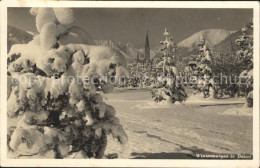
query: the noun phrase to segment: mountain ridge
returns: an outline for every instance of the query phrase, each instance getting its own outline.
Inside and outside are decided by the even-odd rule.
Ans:
[[[8,25],[7,31],[8,35],[7,40],[7,51],[9,51],[12,45],[15,44],[25,44],[32,40],[34,36],[31,34],[25,31],[10,25]]]
[[[238,31],[239,30],[231,31],[223,29],[204,29],[206,30],[202,30],[193,34],[187,38],[181,41],[178,45],[178,47],[185,47],[191,49],[192,49],[194,44],[197,45],[199,42],[201,36],[203,36],[206,41],[206,42],[209,47],[213,47],[218,44],[226,38],[232,34]]]
[[[201,35],[204,35],[206,42],[210,48],[217,49],[218,52],[221,52],[225,50],[231,50],[231,43],[234,44],[235,38],[236,40],[241,33],[240,30],[236,31],[232,31],[221,29],[206,29],[195,33],[183,40],[177,45],[178,47],[174,55],[175,55],[178,61],[184,61],[192,55],[198,54],[194,51],[194,47],[198,42]],[[144,52],[144,48],[136,48],[133,43],[129,42],[125,43],[117,42],[113,40],[94,40],[97,45],[103,45],[108,46],[117,50],[121,52],[129,62],[130,61],[137,58],[138,55],[140,59],[143,59]],[[25,31],[15,27],[8,25],[8,51],[13,44],[22,43],[27,43],[33,39],[33,36],[37,33]],[[161,57],[160,48],[162,47],[158,46],[151,49],[150,54],[151,52],[151,58],[157,57]]]

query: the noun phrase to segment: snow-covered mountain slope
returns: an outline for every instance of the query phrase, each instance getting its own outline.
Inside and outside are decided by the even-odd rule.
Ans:
[[[230,31],[222,29],[207,29],[198,32],[192,35],[179,43],[178,45],[179,49],[181,47],[186,47],[190,52],[193,48],[194,44],[197,45],[200,39],[201,35],[206,39],[206,42],[209,47],[213,47],[218,44],[232,34],[236,32],[237,31]]]
[[[242,31],[240,30],[238,30],[238,31],[232,34],[226,38],[218,44],[214,46],[214,48],[215,52],[219,52],[224,53],[232,51],[236,51],[238,48],[238,47],[235,43],[235,42],[239,37],[240,36],[242,35]]]
[[[126,51],[131,57],[132,58],[137,58],[137,55],[139,55],[139,57],[142,57],[144,52],[144,49],[137,49],[134,45],[133,43],[129,42],[127,43],[125,43],[127,44],[123,46],[124,51]]]
[[[97,45],[101,45],[108,46],[115,49],[121,49],[120,43],[114,42],[116,41],[108,40],[94,40],[94,41]]]
[[[108,46],[119,51],[124,54],[127,60],[128,60],[136,59],[138,54],[141,57],[143,54],[143,49],[139,49],[135,48],[135,46],[131,43],[129,42],[125,44],[111,40],[95,40],[95,43],[98,45],[103,45]]]
[[[34,36],[36,36],[38,33],[30,31],[25,31],[28,33]]]
[[[15,27],[8,25],[8,30],[7,41],[7,45],[8,51],[9,51],[12,45],[15,44],[25,44],[32,40],[33,39],[33,35],[23,30],[21,30]]]
[[[221,45],[225,40],[225,44],[226,44],[227,38],[235,36],[237,36],[233,34],[237,34],[238,31],[230,31],[222,29],[207,29],[195,33],[183,40],[177,45],[178,47],[176,52],[175,53],[176,58],[181,61],[184,60],[182,59],[188,57],[191,55],[196,55],[196,53],[194,50],[200,39],[200,38],[202,34],[206,41],[206,44],[211,48],[215,48],[215,46],[222,46],[217,48],[219,49],[217,50],[223,50],[221,49],[225,46]],[[155,57],[161,57],[162,55],[160,52],[160,46],[158,46],[151,50],[155,53]]]
[[[159,51],[159,49],[157,48],[152,48],[154,49],[150,49],[150,57],[151,59],[154,58]],[[136,49],[143,54],[144,52],[144,48],[140,48],[142,49]]]

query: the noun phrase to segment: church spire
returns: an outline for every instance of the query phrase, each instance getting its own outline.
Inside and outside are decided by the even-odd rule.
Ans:
[[[150,49],[149,42],[148,31],[147,31],[145,43],[145,47],[144,56],[145,60],[150,60]]]

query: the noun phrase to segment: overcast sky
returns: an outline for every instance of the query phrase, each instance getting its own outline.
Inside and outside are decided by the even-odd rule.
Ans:
[[[172,33],[177,43],[197,32],[204,29],[216,29],[237,30],[240,28],[253,17],[253,9],[179,9],[175,8],[169,9],[144,9],[138,8],[134,9],[118,8],[75,8],[75,11],[77,19],[75,25],[82,27],[92,35],[93,39],[102,40],[113,40],[123,42],[133,42],[137,48],[144,48],[146,32],[148,29],[151,48],[161,45],[158,42],[163,39],[162,34],[166,26],[171,33]],[[35,21],[35,17],[29,14],[29,8],[8,8],[8,24],[27,31],[32,31],[36,32]]]

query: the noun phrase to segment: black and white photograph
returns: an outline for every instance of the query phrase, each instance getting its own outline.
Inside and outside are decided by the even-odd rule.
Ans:
[[[200,2],[193,3],[195,7],[183,6],[179,8],[177,2],[166,2],[158,6],[146,6],[147,3],[131,2],[129,6],[120,1],[123,7],[118,7],[118,2],[114,5],[103,4],[70,5],[61,2],[48,5],[47,1],[38,5],[23,4],[6,6],[1,23],[5,28],[1,30],[1,62],[1,96],[2,100],[1,115],[6,115],[3,129],[7,131],[1,138],[6,159],[25,160],[23,166],[36,159],[47,159],[53,161],[78,159],[82,162],[87,159],[98,160],[96,165],[104,161],[127,159],[128,165],[137,160],[150,160],[149,164],[160,159],[162,167],[165,161],[182,161],[184,165],[191,160],[208,161],[241,161],[241,165],[252,165],[259,162],[259,135],[259,4],[252,2],[245,6],[240,2],[234,2],[222,7],[216,2],[216,6]]]

